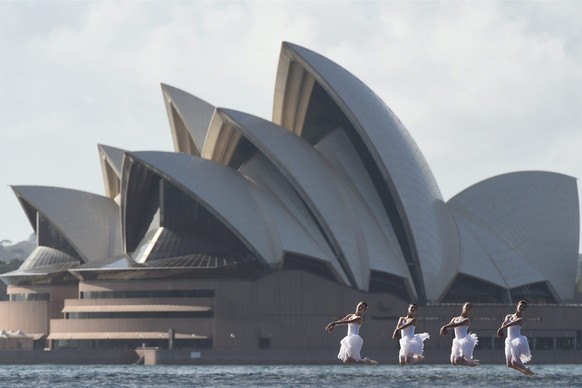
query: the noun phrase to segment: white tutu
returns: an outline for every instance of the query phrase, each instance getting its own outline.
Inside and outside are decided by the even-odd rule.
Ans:
[[[348,362],[353,361],[357,362],[361,361],[361,357],[360,353],[363,345],[363,339],[359,335],[359,331],[360,325],[356,323],[349,323],[348,326],[348,331],[347,336],[343,338],[340,342],[341,346],[337,357],[344,362]]]
[[[422,356],[424,348],[424,341],[430,337],[429,333],[424,333],[414,334],[415,326],[409,326],[408,328],[401,330],[402,337],[399,341],[400,347],[399,357],[403,357]]]
[[[505,355],[507,361],[519,361],[525,364],[531,360],[531,355],[529,346],[527,338],[525,336],[521,336],[516,338],[510,339],[509,337],[505,339]]]
[[[455,337],[452,342],[451,355],[451,362],[453,362],[457,357],[461,357],[467,360],[473,360],[473,352],[475,347],[478,343],[478,336],[474,333],[466,333],[468,326],[462,326],[454,329],[459,329],[464,328],[464,330],[458,330],[461,332],[459,333],[455,330]]]
[[[348,335],[340,341],[341,346],[337,357],[344,362],[353,361],[360,362],[361,358],[360,352],[363,345],[363,339],[358,335]]]

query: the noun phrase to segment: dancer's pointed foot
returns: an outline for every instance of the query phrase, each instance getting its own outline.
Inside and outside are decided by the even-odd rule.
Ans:
[[[411,364],[419,362],[423,360],[424,358],[424,356],[422,355],[415,355],[411,357],[410,362]]]
[[[369,359],[370,358],[366,357],[361,361],[367,364],[373,365],[377,365],[379,363],[375,360]]]

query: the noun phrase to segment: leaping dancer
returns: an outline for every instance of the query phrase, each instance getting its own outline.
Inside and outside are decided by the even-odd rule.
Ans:
[[[449,323],[441,327],[440,334],[444,336],[447,334],[449,328],[454,328],[455,338],[453,339],[450,359],[452,365],[475,366],[480,365],[479,360],[473,359],[473,354],[474,348],[478,342],[478,338],[476,334],[472,333],[467,333],[470,321],[469,314],[472,309],[472,305],[470,302],[466,302],[462,308],[461,316],[453,317]]]
[[[367,309],[367,304],[362,301],[357,304],[355,313],[346,315],[344,318],[329,323],[325,328],[326,331],[331,332],[337,325],[348,324],[348,331],[346,336],[340,341],[341,346],[337,357],[344,363],[356,363],[377,364],[377,362],[366,357],[362,359],[360,354],[363,343],[363,339],[359,336],[359,330],[363,322],[363,314]]]
[[[503,330],[507,327],[507,337],[505,340],[505,353],[507,366],[529,376],[535,375],[532,371],[524,365],[531,360],[531,355],[527,337],[521,335],[521,328],[523,321],[523,313],[527,307],[527,302],[524,300],[520,300],[517,304],[515,314],[507,314],[501,326],[497,331],[497,338],[503,338]]]
[[[399,361],[400,365],[412,364],[421,361],[424,357],[423,353],[424,347],[424,341],[431,337],[427,332],[423,333],[415,334],[416,319],[415,314],[417,310],[417,305],[413,303],[408,306],[407,315],[399,318],[398,322],[392,336],[393,339],[399,339],[400,348],[399,355]]]

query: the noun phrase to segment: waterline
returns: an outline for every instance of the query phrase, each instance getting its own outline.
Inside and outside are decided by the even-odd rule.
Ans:
[[[501,365],[484,365],[473,368],[448,365],[425,365],[419,364],[410,366],[386,365],[371,366],[365,365],[267,365],[263,366],[233,365],[176,366],[84,365],[0,365],[1,387],[155,387],[186,387],[190,386],[209,387],[339,387],[349,386],[370,387],[399,387],[422,386],[442,387],[449,386],[463,386],[486,387],[492,386],[517,387],[526,386],[567,387],[582,386],[582,365],[530,365],[536,376],[529,377]]]

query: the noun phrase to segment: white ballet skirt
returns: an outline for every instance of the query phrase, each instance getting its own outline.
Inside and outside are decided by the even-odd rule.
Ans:
[[[350,361],[354,361],[358,362],[361,361],[361,356],[360,354],[363,343],[363,339],[359,335],[360,324],[354,323],[349,323],[347,335],[340,342],[341,346],[337,357],[344,362]]]
[[[414,334],[415,326],[411,324],[411,326],[401,330],[401,339],[399,340],[400,348],[399,356],[401,357],[422,356],[424,348],[424,341],[430,337],[429,333],[424,333]]]
[[[454,327],[455,337],[452,342],[451,357],[451,362],[453,362],[457,357],[461,357],[467,360],[473,360],[473,354],[474,348],[478,343],[478,338],[476,334],[472,333],[467,333],[468,329],[468,325],[461,326]]]
[[[531,355],[527,337],[520,335],[521,327],[518,325],[508,326],[507,336],[505,340],[505,355],[507,361],[519,361],[524,364],[531,360]]]

